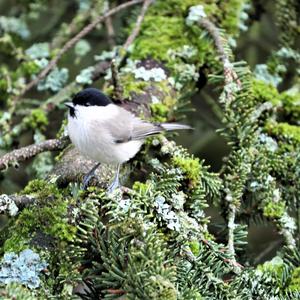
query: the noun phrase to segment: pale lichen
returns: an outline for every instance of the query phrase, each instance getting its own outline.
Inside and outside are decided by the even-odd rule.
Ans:
[[[67,68],[63,68],[59,69],[60,68],[55,68],[46,78],[40,81],[37,87],[39,91],[49,90],[53,92],[57,92],[63,88],[67,81],[69,76],[69,72]]]
[[[40,278],[41,271],[45,270],[48,264],[44,261],[42,261],[39,255],[30,249],[25,249],[18,255],[13,252],[5,253],[3,258],[0,264],[0,282],[7,284],[14,282],[20,283],[26,286],[31,289],[36,288],[40,286]]]
[[[16,216],[19,210],[17,206],[13,200],[7,195],[6,194],[2,194],[1,196],[0,194],[0,213],[6,213],[10,216]]]
[[[79,75],[76,76],[76,82],[80,84],[92,84],[92,76],[94,71],[94,67],[89,67],[87,68],[82,70]]]
[[[204,10],[204,9],[203,5],[198,5],[190,7],[188,16],[187,16],[186,20],[186,24],[189,26],[190,26],[198,22],[199,22],[199,20],[206,17],[207,16]]]
[[[30,48],[26,49],[25,53],[32,59],[38,59],[45,58],[49,57],[50,53],[49,43],[37,43],[35,44],[33,44]]]

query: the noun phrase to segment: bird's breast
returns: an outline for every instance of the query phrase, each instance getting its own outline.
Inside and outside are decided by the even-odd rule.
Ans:
[[[131,141],[124,143],[116,143],[114,139],[109,132],[107,121],[102,121],[98,118],[96,121],[80,118],[80,115],[76,118],[69,116],[68,121],[68,132],[72,142],[82,155],[88,158],[98,162],[112,164],[123,163],[134,157],[139,150],[143,142],[141,141]]]

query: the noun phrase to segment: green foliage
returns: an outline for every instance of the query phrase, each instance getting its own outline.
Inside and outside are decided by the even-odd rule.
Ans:
[[[24,125],[28,127],[28,128],[35,129],[43,130],[48,124],[48,119],[45,112],[43,110],[39,109],[34,109],[33,111],[32,109],[30,116],[25,117],[24,120]]]
[[[15,102],[15,96],[21,93],[27,83],[43,69],[64,44],[88,23],[101,15],[108,1],[76,1],[77,12],[68,12],[69,25],[54,12],[43,32],[35,33],[34,27],[36,18],[43,18],[47,4],[42,0],[18,2],[16,17],[0,16],[0,53],[4,58],[1,63],[0,86],[2,111],[0,115],[1,147],[6,150],[17,143],[26,143],[23,138],[25,133],[36,142],[44,140],[43,131],[57,127],[56,114],[62,103],[83,87],[93,84],[112,94],[114,87],[110,85],[111,75],[108,71],[103,88],[102,81],[96,82],[94,75],[99,65],[89,66],[85,64],[92,51],[97,53],[96,60],[108,61],[114,57],[119,64],[119,82],[123,90],[123,100],[134,100],[151,110],[150,120],[157,122],[174,121],[182,116],[187,99],[206,84],[208,90],[221,86],[218,104],[214,103],[220,112],[224,128],[220,130],[230,147],[219,173],[211,173],[206,163],[163,136],[148,141],[136,159],[130,162],[135,167],[126,189],[108,195],[101,189],[92,186],[86,191],[80,191],[78,182],[63,188],[48,180],[33,180],[18,194],[35,198],[34,203],[19,210],[19,214],[13,217],[1,232],[1,253],[12,251],[17,253],[28,247],[35,250],[49,265],[40,288],[33,293],[18,285],[8,285],[0,290],[0,299],[79,299],[74,294],[78,289],[82,299],[223,299],[262,299],[287,300],[300,298],[299,283],[299,216],[300,180],[299,84],[295,75],[299,70],[295,43],[298,27],[299,7],[295,0],[276,0],[275,20],[278,26],[280,46],[265,63],[256,66],[253,75],[245,62],[235,62],[230,49],[242,31],[260,18],[258,10],[263,1],[234,0],[223,1],[207,0],[157,0],[151,4],[137,37],[126,54],[118,45],[112,51],[100,53],[95,41],[102,39],[102,33],[93,33],[78,41],[71,55],[66,54],[55,69],[39,83],[36,93],[28,93]],[[253,223],[258,224],[274,223],[276,232],[282,236],[285,247],[280,244],[275,258],[265,262],[265,249],[255,258],[247,245],[247,235]],[[49,153],[42,153],[31,165],[37,177],[43,177],[52,167],[53,162]],[[191,7],[197,8],[200,15],[213,23],[205,26],[189,21]],[[217,205],[221,224],[213,218],[210,222],[208,206]],[[113,19],[115,30],[129,16],[127,12]],[[75,80],[66,86],[69,72]],[[48,92],[54,93],[52,97],[43,101]],[[31,26],[33,40],[23,41],[29,37]],[[248,17],[249,3],[254,5]],[[288,69],[290,62],[295,62],[294,68]],[[76,63],[67,69],[68,61]],[[50,32],[51,25],[57,32]]]
[[[1,299],[6,300],[37,300],[38,298],[33,295],[35,294],[24,287],[19,284],[18,284],[13,283],[6,286],[4,290],[4,288],[0,288],[0,293]]]
[[[287,123],[278,123],[270,122],[266,124],[266,128],[270,133],[275,135],[279,137],[280,138],[290,140],[293,144],[293,142],[297,144],[300,142],[300,130],[299,126],[293,125],[291,125]]]
[[[265,205],[263,208],[263,213],[265,217],[275,218],[279,218],[282,217],[285,211],[286,207],[284,202],[277,202],[277,203],[270,202],[266,204]]]
[[[292,273],[291,280],[289,287],[289,289],[293,291],[298,291],[299,293],[300,289],[300,267],[298,267],[294,269]]]
[[[182,169],[185,174],[190,181],[190,185],[192,189],[193,188],[197,185],[201,171],[200,166],[200,162],[198,158],[186,158],[179,156],[175,156],[174,158],[173,156],[173,161],[174,165]]]

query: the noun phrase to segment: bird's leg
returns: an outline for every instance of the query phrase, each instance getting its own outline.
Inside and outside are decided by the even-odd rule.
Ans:
[[[108,194],[112,193],[114,190],[120,187],[119,176],[120,168],[121,164],[118,164],[117,167],[116,173],[114,178],[112,182],[108,188],[107,191]]]
[[[88,186],[89,182],[94,175],[96,170],[100,165],[100,163],[98,163],[84,176],[83,183],[83,190],[86,190]]]

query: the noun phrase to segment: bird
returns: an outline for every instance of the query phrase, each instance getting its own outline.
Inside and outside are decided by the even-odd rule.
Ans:
[[[120,188],[119,174],[121,165],[135,156],[139,151],[146,138],[167,131],[193,129],[188,125],[173,123],[153,123],[139,118],[129,111],[114,103],[109,97],[99,90],[95,88],[86,88],[79,92],[73,97],[72,102],[66,102],[65,104],[68,108],[68,119],[67,130],[71,141],[82,155],[96,162],[95,166],[84,176],[83,183],[83,189],[86,189],[97,168],[103,163],[116,165],[116,172],[113,180],[107,190],[108,194],[112,193],[115,189]]]

